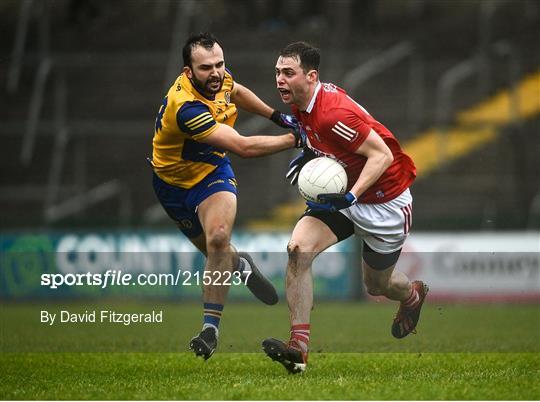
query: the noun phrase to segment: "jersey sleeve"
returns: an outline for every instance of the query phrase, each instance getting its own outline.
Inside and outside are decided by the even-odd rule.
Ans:
[[[198,101],[191,102],[186,102],[178,111],[176,117],[178,126],[182,131],[190,136],[195,140],[199,140],[205,138],[217,129],[218,125],[214,118],[211,114],[208,106]]]
[[[344,149],[351,152],[355,152],[363,143],[371,131],[371,126],[365,122],[361,116],[348,109],[337,109],[327,115],[324,124],[326,131],[332,140],[339,144]]]

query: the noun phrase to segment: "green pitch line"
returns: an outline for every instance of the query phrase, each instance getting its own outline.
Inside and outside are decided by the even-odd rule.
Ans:
[[[91,399],[200,400],[264,399],[281,400],[300,399],[407,400],[466,399],[497,400],[538,399],[540,395],[540,362],[538,353],[410,354],[383,353],[349,354],[332,353],[312,354],[307,372],[295,376],[287,374],[281,366],[260,354],[218,354],[205,362],[186,353],[173,354],[131,353],[116,354],[88,353],[79,354],[49,353],[45,354],[0,354],[0,398],[5,399]]]

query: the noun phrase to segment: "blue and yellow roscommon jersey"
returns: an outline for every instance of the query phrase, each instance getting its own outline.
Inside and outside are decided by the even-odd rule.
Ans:
[[[214,99],[208,99],[195,89],[191,82],[185,74],[181,74],[169,90],[160,108],[156,119],[153,143],[153,165],[155,173],[165,182],[178,187],[189,189],[201,181],[219,166],[230,162],[224,151],[199,141],[216,131],[219,122],[232,127],[237,117],[237,108],[230,100],[234,84],[231,74],[226,71],[222,89],[215,95]]]

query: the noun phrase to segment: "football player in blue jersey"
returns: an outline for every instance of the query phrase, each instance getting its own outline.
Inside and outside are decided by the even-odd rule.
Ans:
[[[238,253],[231,243],[231,234],[236,214],[237,200],[236,180],[226,152],[230,151],[244,158],[268,155],[294,147],[303,147],[305,143],[305,134],[294,117],[283,114],[271,108],[247,88],[234,81],[231,72],[226,69],[222,46],[211,33],[201,33],[189,37],[183,49],[184,70],[170,88],[160,107],[156,120],[153,141],[153,186],[158,199],[167,213],[190,240],[206,257],[205,275],[208,279],[203,285],[204,320],[202,331],[190,341],[190,347],[197,355],[208,359],[216,349],[220,320],[229,287],[224,285],[227,275],[239,274],[249,267],[252,273],[243,277],[248,287],[254,295],[266,304],[275,304],[279,300],[272,284],[261,274],[248,254]],[[280,126],[289,129],[292,133],[270,136],[242,136],[233,127],[237,114],[237,107],[270,119]]]

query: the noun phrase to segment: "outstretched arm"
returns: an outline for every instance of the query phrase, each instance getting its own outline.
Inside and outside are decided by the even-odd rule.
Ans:
[[[235,82],[233,91],[231,94],[231,98],[232,102],[236,104],[237,107],[248,112],[257,114],[269,119],[272,114],[274,109],[269,106],[265,103],[254,93],[246,87],[242,85]]]
[[[248,112],[258,114],[273,121],[277,125],[283,128],[295,131],[299,131],[300,129],[298,122],[294,116],[285,114],[273,109],[265,103],[259,98],[249,89],[235,82],[235,85],[231,97],[232,101],[236,104],[236,106]]]
[[[296,142],[295,137],[292,133],[275,136],[254,136],[246,137],[241,135],[233,128],[224,124],[218,124],[217,129],[210,134],[199,141],[234,153],[244,158],[258,157],[275,153],[294,147]]]

